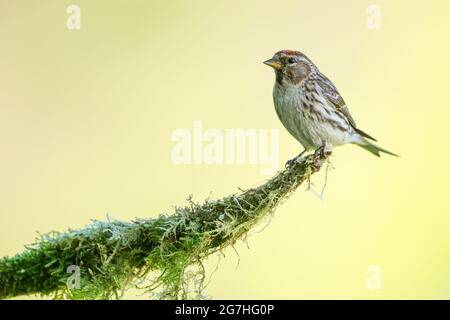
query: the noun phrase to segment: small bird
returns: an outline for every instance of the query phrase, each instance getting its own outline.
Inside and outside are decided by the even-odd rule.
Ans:
[[[276,112],[280,120],[288,131],[294,137],[303,145],[304,149],[293,161],[300,158],[305,152],[321,148],[323,152],[330,153],[333,148],[340,145],[351,143],[360,146],[375,155],[379,157],[381,152],[396,156],[397,155],[376,145],[369,140],[376,141],[373,137],[357,128],[356,124],[349,111],[343,99],[334,85],[326,76],[322,74],[314,63],[301,52],[292,50],[280,50],[272,58],[264,62],[275,70],[276,79],[273,90],[273,98]]]

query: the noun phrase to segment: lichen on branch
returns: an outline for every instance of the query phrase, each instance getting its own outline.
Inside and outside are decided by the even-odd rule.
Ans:
[[[199,279],[195,292],[200,298],[204,283],[204,274],[202,262],[204,258],[233,244],[246,235],[249,230],[264,218],[272,214],[277,206],[285,199],[303,182],[320,169],[327,157],[322,152],[318,151],[294,163],[260,186],[243,191],[218,200],[207,200],[200,205],[189,200],[189,206],[176,208],[172,215],[162,214],[158,218],[141,219],[130,222],[114,221],[95,221],[83,229],[51,233],[40,237],[36,243],[26,247],[25,251],[14,256],[0,259],[0,299],[29,294],[54,295],[55,298],[88,299],[101,299],[120,298],[124,291],[141,283],[152,274],[158,274],[153,280],[146,284],[145,289],[150,292],[158,292],[158,297],[164,299],[184,299],[193,294],[188,288],[188,282],[193,273],[186,271],[196,265],[201,272],[194,274]],[[79,270],[79,286],[70,288],[67,284],[69,275],[68,266],[77,266]]]

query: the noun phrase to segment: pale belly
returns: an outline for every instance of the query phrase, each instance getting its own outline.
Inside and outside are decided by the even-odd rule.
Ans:
[[[329,149],[342,144],[353,142],[352,132],[353,130],[345,120],[338,118],[334,118],[323,110],[325,107],[319,103],[317,103],[309,108],[305,108],[300,101],[300,95],[286,93],[282,95],[274,95],[274,103],[277,114],[280,120],[289,133],[301,143],[306,150],[314,150],[324,145]],[[326,121],[329,119],[334,121]]]

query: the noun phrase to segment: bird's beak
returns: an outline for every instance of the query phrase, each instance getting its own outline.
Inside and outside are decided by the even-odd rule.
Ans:
[[[275,58],[272,58],[266,61],[264,61],[264,65],[265,64],[275,69],[276,70],[280,70],[282,68],[282,64]]]

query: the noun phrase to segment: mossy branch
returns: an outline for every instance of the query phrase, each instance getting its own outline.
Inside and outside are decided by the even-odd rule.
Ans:
[[[127,289],[156,273],[157,277],[150,283],[146,282],[146,291],[153,292],[159,291],[159,298],[177,299],[191,297],[193,291],[199,298],[204,285],[204,274],[202,260],[209,255],[233,244],[244,236],[256,224],[266,217],[303,182],[320,169],[327,157],[320,152],[316,152],[291,165],[260,186],[217,200],[207,200],[202,205],[190,201],[190,206],[177,208],[171,216],[163,214],[156,218],[138,220],[130,222],[112,221],[95,221],[90,225],[82,229],[44,235],[35,244],[26,247],[25,251],[12,257],[0,258],[0,299],[21,295],[34,294],[48,295],[53,293],[55,298],[89,299],[98,298],[102,299],[117,298]],[[73,276],[68,272],[68,266],[78,266],[80,286],[67,286],[68,278]],[[192,277],[198,277],[194,291],[188,289]],[[186,270],[195,265],[200,272],[195,274]]]

